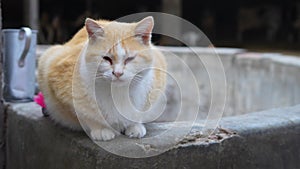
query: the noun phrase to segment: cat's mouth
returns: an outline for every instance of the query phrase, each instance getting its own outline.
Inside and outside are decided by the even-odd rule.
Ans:
[[[124,85],[128,84],[128,80],[125,79],[115,78],[113,80],[112,78],[112,83],[116,85]]]
[[[125,80],[117,78],[112,80],[114,82],[125,82]]]
[[[101,76],[97,77],[96,75],[96,80],[103,81],[105,81],[116,84],[124,84],[122,83],[127,84],[130,80],[128,79],[123,77],[119,78],[114,77],[110,77],[106,76],[108,77]]]

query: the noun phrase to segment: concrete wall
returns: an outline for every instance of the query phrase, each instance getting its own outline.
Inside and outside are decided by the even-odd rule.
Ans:
[[[190,48],[178,47],[174,48],[170,47],[161,47],[166,56],[168,64],[168,72],[172,72],[172,74],[179,84],[181,83],[180,90],[172,90],[172,92],[181,93],[182,95],[182,110],[184,110],[184,115],[188,120],[190,116],[193,116],[194,110],[190,110],[195,106],[200,104],[200,108],[198,116],[199,120],[206,118],[210,109],[212,114],[217,114],[213,116],[219,117],[219,112],[222,112],[225,105],[225,100],[232,96],[228,95],[227,91],[233,91],[231,83],[235,79],[232,75],[232,62],[237,54],[245,52],[245,50],[240,49],[218,48],[217,49],[211,48]],[[169,99],[173,100],[168,106],[167,108],[171,107],[175,107],[181,102],[180,98],[180,94],[175,94],[176,98],[174,99],[172,95],[167,95]],[[165,113],[170,114],[176,114],[176,112],[170,112],[168,108]],[[231,104],[228,100],[227,105],[230,105],[227,109],[232,109]],[[194,77],[196,81],[196,86],[194,85]],[[169,82],[169,86],[175,85]],[[195,95],[198,91],[200,96]],[[189,72],[185,67],[191,71]]]
[[[224,92],[226,92],[226,105],[223,116],[229,116],[242,114],[276,108],[296,105],[300,103],[300,90],[299,86],[300,82],[300,61],[297,57],[281,55],[277,53],[250,53],[240,49],[216,48],[218,49],[200,48],[195,48],[191,50],[187,48],[171,48],[165,47],[161,49],[172,51],[172,55],[168,61],[169,71],[178,74],[178,80],[184,82],[183,102],[187,102],[192,103],[194,98],[189,97],[195,92],[195,88],[191,87],[191,82],[188,77],[180,76],[182,70],[171,58],[177,56],[183,60],[186,65],[191,69],[193,74],[198,81],[198,85],[200,96],[200,110],[199,119],[206,118],[207,114],[212,103],[212,82],[216,82],[214,91],[217,97],[221,97]],[[218,56],[221,60],[222,64],[216,63],[216,59],[204,64],[204,60],[208,58],[217,58]],[[224,67],[226,81],[220,80],[223,75],[221,71],[220,66]],[[181,100],[171,99],[174,100],[170,106],[171,108],[178,104]],[[217,106],[221,106],[223,99],[213,98],[218,103]],[[187,104],[183,109],[188,111],[190,105]],[[210,76],[207,71],[207,67],[210,71]],[[171,55],[168,51],[166,55]]]
[[[300,61],[297,57],[283,56],[275,54],[247,53],[238,55],[235,59],[233,67],[236,79],[233,81],[232,88],[234,89],[231,94],[234,104],[232,104],[233,112],[246,113],[250,112],[295,105],[300,103],[300,90],[299,86],[300,82],[300,74],[298,73],[300,70]]]

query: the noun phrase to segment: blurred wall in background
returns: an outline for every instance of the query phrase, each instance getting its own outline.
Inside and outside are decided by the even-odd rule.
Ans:
[[[211,0],[207,1],[191,0],[131,0],[129,1],[115,0],[108,1],[100,0],[3,0],[3,27],[8,28],[19,27],[25,25],[29,25],[34,28],[38,27],[39,31],[39,42],[45,44],[60,43],[64,42],[72,36],[83,24],[85,18],[90,17],[95,18],[116,19],[122,16],[138,12],[164,12],[175,11],[172,14],[180,16],[198,26],[216,45],[225,46],[237,46],[245,44],[261,44],[265,43],[272,44],[278,44],[282,46],[299,45],[300,19],[300,0],[229,0],[225,1],[221,0]],[[155,37],[154,41],[158,44],[169,45],[160,37]]]

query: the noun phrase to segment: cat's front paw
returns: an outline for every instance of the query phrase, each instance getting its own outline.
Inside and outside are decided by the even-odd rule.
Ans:
[[[129,136],[130,138],[134,137],[137,138],[141,138],[146,135],[146,129],[143,124],[136,124],[129,126],[125,131],[125,135]]]
[[[103,128],[105,129],[100,129],[92,130],[91,132],[91,136],[93,140],[98,141],[106,141],[111,140],[115,138],[115,134],[111,129]]]

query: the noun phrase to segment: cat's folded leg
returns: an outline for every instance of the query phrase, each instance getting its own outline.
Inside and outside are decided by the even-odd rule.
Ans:
[[[144,125],[140,123],[135,123],[137,124],[130,125],[130,126],[126,128],[125,133],[125,135],[129,136],[130,138],[134,137],[137,138],[141,138],[145,136],[146,134],[146,129]]]

